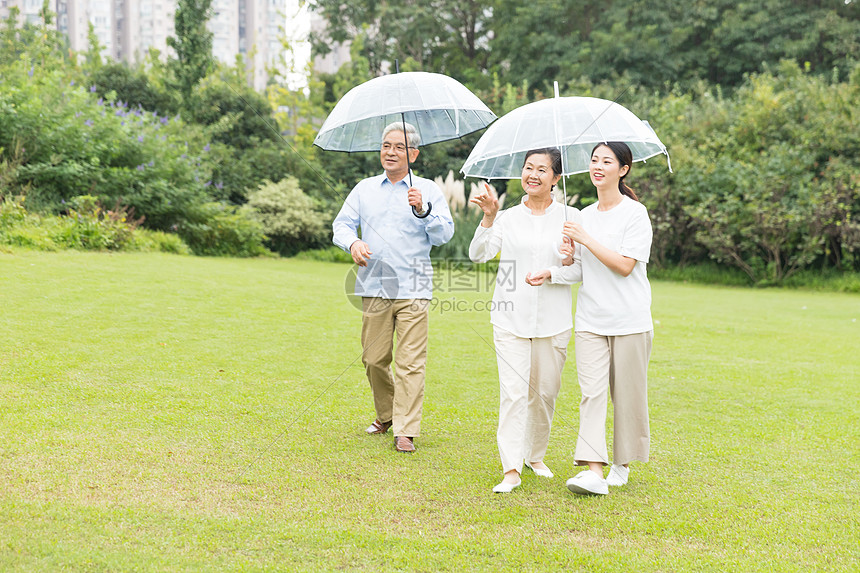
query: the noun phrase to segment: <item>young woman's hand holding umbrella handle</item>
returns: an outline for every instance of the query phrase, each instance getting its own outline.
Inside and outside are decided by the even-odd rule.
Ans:
[[[635,259],[620,254],[604,246],[592,238],[584,229],[581,224],[568,221],[564,225],[563,234],[569,238],[585,247],[607,267],[611,270],[625,277],[630,275],[636,263]]]

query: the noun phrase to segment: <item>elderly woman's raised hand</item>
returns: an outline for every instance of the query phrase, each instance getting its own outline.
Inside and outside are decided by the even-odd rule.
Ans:
[[[500,208],[498,197],[493,187],[484,182],[485,192],[474,196],[469,201],[477,206],[483,211],[484,215],[482,226],[487,227],[491,226]]]

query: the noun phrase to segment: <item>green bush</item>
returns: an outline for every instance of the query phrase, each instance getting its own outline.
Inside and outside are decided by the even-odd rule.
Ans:
[[[38,216],[28,213],[21,203],[10,198],[6,198],[0,204],[0,243],[11,246],[27,247],[41,250],[54,251],[60,248],[54,241],[54,230],[58,225],[58,218],[51,218],[43,225]]]
[[[206,201],[208,187],[218,183],[211,180],[212,160],[205,132],[199,126],[189,125],[176,117],[165,117],[137,108],[131,108],[119,100],[98,98],[96,93],[64,77],[62,73],[20,62],[4,70],[4,83],[0,95],[0,148],[4,149],[5,160],[16,162],[15,179],[0,191],[4,196],[24,196],[28,210],[64,214],[72,197],[91,194],[108,206],[118,202],[134,208],[136,215],[146,217],[145,225],[165,231],[184,217],[183,210]]]
[[[336,246],[331,246],[326,248],[305,250],[300,252],[295,255],[295,259],[306,260],[311,260],[323,262],[348,263],[353,263],[352,255]]]
[[[195,255],[214,256],[228,256],[243,257],[262,256],[272,254],[263,246],[264,234],[262,225],[249,217],[244,211],[232,206],[210,202],[200,206],[193,212],[191,217],[177,226],[177,232]]]
[[[635,165],[630,180],[649,209],[655,231],[652,257],[656,266],[697,264],[709,260],[744,271],[752,284],[781,284],[798,272],[815,269],[860,270],[860,225],[860,120],[860,85],[834,82],[802,71],[794,62],[783,62],[778,70],[752,76],[728,99],[717,89],[701,86],[695,94],[671,95],[656,101],[643,98],[644,110],[635,109],[650,119],[671,151],[676,173],[670,176],[659,161]]]
[[[139,228],[135,230],[127,250],[147,252],[161,252],[182,255],[189,255],[193,253],[188,246],[179,236],[175,234]]]
[[[115,99],[123,102],[133,109],[139,106],[144,110],[158,112],[165,115],[175,115],[179,110],[179,99],[177,95],[152,84],[144,72],[137,70],[132,70],[125,62],[107,63],[95,70],[90,77],[91,85],[95,87],[95,93],[106,99]]]
[[[44,216],[28,212],[20,201],[7,198],[0,203],[0,244],[49,251],[66,249],[128,251],[156,251],[180,254],[189,254],[190,250],[177,235],[137,228],[137,221],[130,220],[127,212],[122,209],[104,210],[93,196],[82,196],[72,199],[68,216]]]
[[[284,153],[286,147],[283,143],[264,140],[244,149],[219,145],[212,145],[213,172],[211,176],[213,181],[218,181],[209,191],[216,199],[238,205],[246,203],[248,199],[248,193],[254,190],[265,180],[279,181],[291,173],[291,165]]]
[[[61,66],[35,67],[24,58],[4,68],[0,102],[0,183],[0,197],[23,197],[23,206],[31,212],[72,216],[61,224],[43,222],[39,231],[15,231],[15,242],[37,247],[116,249],[132,248],[121,228],[107,229],[111,221],[103,212],[80,211],[73,203],[74,197],[91,196],[102,205],[116,205],[151,230],[175,232],[180,230],[192,243],[194,253],[263,254],[262,234],[247,218],[207,205],[223,190],[223,183],[211,177],[218,161],[232,154],[223,144],[209,142],[205,128],[182,121],[179,117],[166,117],[124,104],[111,90],[106,98],[98,97],[98,88],[70,80]],[[156,248],[164,247],[182,253],[188,246],[156,239]],[[54,225],[51,238],[45,235],[45,228]],[[212,240],[226,240],[224,246],[212,245]]]
[[[244,78],[234,70],[223,70],[207,76],[194,89],[184,114],[190,121],[211,127],[214,140],[239,149],[243,149],[255,146],[261,141],[276,141],[280,139],[273,113],[267,99],[248,86]]]
[[[481,211],[470,207],[467,207],[452,213],[455,229],[453,237],[445,244],[432,247],[430,255],[433,262],[444,261],[457,261],[470,265],[469,252],[469,247],[477,227],[482,219],[483,215]]]
[[[321,210],[319,203],[304,193],[299,186],[298,180],[292,177],[287,177],[276,183],[265,182],[256,190],[249,194],[248,203],[243,210],[261,225],[267,238],[267,243],[271,249],[285,256],[293,255],[302,250],[321,247],[329,243],[331,217]]]
[[[127,220],[127,214],[124,210],[112,211],[107,211],[102,208],[95,197],[86,195],[73,198],[69,213],[65,220],[70,223],[56,238],[56,242],[69,248],[78,248],[86,250],[122,250],[131,244],[135,223]]]

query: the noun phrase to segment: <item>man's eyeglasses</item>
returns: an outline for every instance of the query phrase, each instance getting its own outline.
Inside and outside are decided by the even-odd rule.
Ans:
[[[386,142],[382,144],[381,149],[383,151],[391,151],[393,148],[397,153],[402,153],[406,151],[407,147],[401,143],[393,144]],[[411,150],[415,147],[410,147]]]

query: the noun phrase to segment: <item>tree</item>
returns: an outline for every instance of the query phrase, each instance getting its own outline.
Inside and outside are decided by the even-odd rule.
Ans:
[[[599,11],[607,9],[606,3],[593,1],[585,2],[578,0],[534,0],[527,4],[514,0],[498,0],[493,12],[493,35],[490,45],[490,69],[499,75],[501,81],[517,85],[527,81],[530,91],[540,90],[547,91],[557,79],[563,86],[567,79],[573,79],[582,72],[571,73],[571,66],[580,59],[580,51],[586,49],[592,31],[596,26]]]
[[[214,139],[238,149],[245,149],[255,146],[259,141],[279,139],[277,128],[269,102],[266,97],[255,91],[246,84],[240,70],[223,69],[202,80],[186,99],[186,116],[194,122],[215,127],[213,131]]]
[[[716,83],[737,85],[746,74],[762,70],[762,63],[775,65],[782,59],[792,59],[802,65],[808,65],[813,72],[829,75],[834,65],[846,73],[853,62],[860,60],[860,3],[841,0],[765,0],[753,4],[729,2],[718,24],[711,32],[710,60],[711,68],[709,80]]]
[[[623,3],[592,0],[443,0],[404,0],[395,3],[366,0],[345,3],[340,0],[314,0],[313,8],[328,21],[327,31],[313,39],[315,52],[326,53],[329,43],[352,41],[363,35],[363,54],[374,76],[395,60],[415,62],[412,69],[446,73],[476,89],[487,89],[495,72],[502,82],[518,86],[527,81],[530,94],[550,92],[554,80],[564,85],[584,77],[596,83],[607,79],[666,92],[676,85],[687,89],[701,79],[733,88],[741,84],[745,76],[775,65],[787,57],[819,74],[828,75],[838,66],[841,80],[860,56],[860,2],[840,0],[763,0],[757,3],[732,0],[696,0],[684,3],[673,0],[629,0]]]
[[[367,0],[343,3],[339,0],[313,0],[311,9],[321,14],[327,21],[327,27],[323,34],[312,37],[314,53],[326,54],[332,42],[344,43],[363,36],[362,56],[366,58],[374,75],[378,75],[397,58],[402,62],[411,59],[419,69],[447,74],[462,81],[481,78],[487,67],[492,3],[478,0],[405,0],[390,3]]]
[[[176,52],[176,58],[170,60],[170,67],[173,72],[184,101],[187,102],[195,85],[214,68],[214,59],[212,55],[212,42],[213,34],[207,29],[206,24],[211,15],[211,0],[179,0],[175,14],[175,29],[176,37],[167,37],[167,44]]]
[[[85,59],[84,69],[90,72],[96,71],[103,65],[102,52],[105,48],[105,46],[101,44],[93,26],[92,22],[88,22],[88,32],[87,36],[88,40],[88,48],[84,55]]]
[[[178,103],[175,99],[175,93],[171,94],[152,85],[147,76],[141,71],[132,70],[126,63],[109,63],[99,66],[90,76],[90,80],[100,97],[105,97],[111,92],[115,92],[116,98],[134,108],[139,106],[148,111],[156,111],[166,115],[174,115],[178,110]]]

